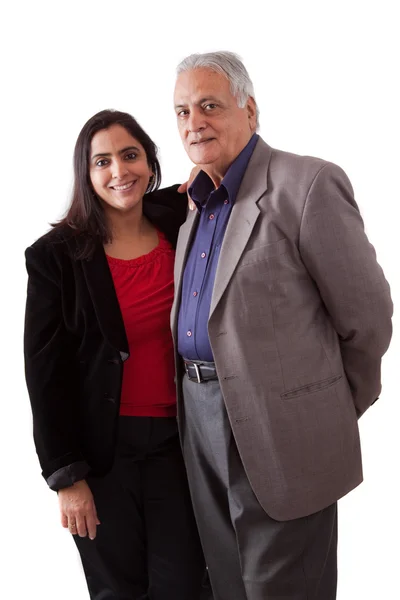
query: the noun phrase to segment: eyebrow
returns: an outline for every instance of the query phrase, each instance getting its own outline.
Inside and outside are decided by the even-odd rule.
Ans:
[[[134,146],[129,146],[124,148],[119,151],[119,154],[122,154],[126,152],[126,151],[133,150],[139,153],[140,151],[140,149],[138,147]],[[112,155],[112,153],[98,153],[94,155],[90,158],[93,160],[98,157],[108,157]]]
[[[220,102],[220,101],[217,97],[213,96],[208,96],[200,99],[196,104],[200,105],[201,104],[208,101],[216,102]],[[182,108],[186,106],[187,106],[187,102],[186,104],[179,104],[175,105],[175,109]]]

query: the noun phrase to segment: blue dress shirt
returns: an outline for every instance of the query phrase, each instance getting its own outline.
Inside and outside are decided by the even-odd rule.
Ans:
[[[186,359],[213,362],[213,357],[207,327],[216,272],[220,251],[232,208],[249,161],[256,145],[259,136],[255,133],[248,143],[229,168],[218,189],[215,189],[212,180],[205,172],[201,171],[192,183],[189,192],[200,214],[199,222],[183,275],[182,294],[178,322],[178,353]]]

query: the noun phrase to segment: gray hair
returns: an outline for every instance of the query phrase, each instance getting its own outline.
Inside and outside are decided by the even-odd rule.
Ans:
[[[239,56],[232,52],[224,51],[213,52],[200,54],[200,53],[193,54],[185,58],[177,67],[177,75],[184,71],[188,71],[200,68],[207,68],[223,75],[228,79],[232,95],[237,99],[238,107],[243,108],[246,104],[248,97],[252,97],[255,103],[255,97],[253,84],[245,67]],[[256,103],[256,126],[259,127],[259,111]]]

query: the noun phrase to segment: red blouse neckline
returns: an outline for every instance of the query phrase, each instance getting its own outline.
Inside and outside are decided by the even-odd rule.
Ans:
[[[131,259],[123,259],[112,257],[107,254],[106,255],[109,265],[121,266],[128,267],[128,268],[142,266],[142,265],[150,263],[159,258],[160,254],[171,251],[171,247],[165,236],[161,231],[157,230],[158,236],[159,241],[157,246],[152,250],[148,253],[138,257]]]

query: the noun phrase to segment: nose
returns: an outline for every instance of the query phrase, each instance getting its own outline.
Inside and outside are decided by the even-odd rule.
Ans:
[[[203,131],[206,127],[206,123],[204,117],[200,112],[196,111],[191,111],[187,122],[187,127],[189,132],[198,132]]]
[[[115,160],[112,166],[112,177],[117,179],[121,179],[128,173],[128,169],[126,163],[125,163],[121,160]]]

